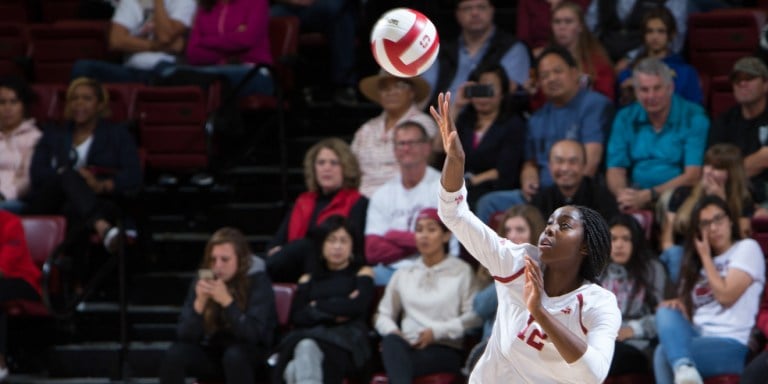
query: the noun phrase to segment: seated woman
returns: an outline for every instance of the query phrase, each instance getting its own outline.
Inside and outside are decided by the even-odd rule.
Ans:
[[[545,222],[539,210],[531,205],[523,204],[509,208],[504,214],[497,229],[498,235],[511,241],[516,244],[533,244],[538,242],[538,235],[544,230]],[[478,292],[473,301],[473,310],[483,321],[483,332],[481,342],[474,346],[469,354],[465,368],[465,374],[471,372],[475,364],[485,349],[495,321],[498,304],[496,288],[493,278],[485,267],[479,266],[477,272],[478,281],[485,287]]]
[[[678,282],[683,254],[682,242],[692,220],[690,212],[698,200],[704,195],[716,195],[728,202],[731,211],[738,215],[738,227],[742,237],[748,236],[751,231],[751,218],[755,209],[748,186],[748,181],[739,149],[732,144],[715,144],[706,150],[700,182],[693,187],[687,186],[679,187],[673,191],[665,211],[660,239],[662,252],[660,259],[666,266],[670,279],[674,283]]]
[[[420,257],[418,262],[408,267],[397,269],[387,285],[383,296],[379,304],[374,327],[382,337],[381,350],[383,364],[390,383],[395,384],[411,383],[415,377],[438,372],[459,372],[462,362],[462,344],[465,331],[480,324],[480,320],[472,310],[472,299],[475,293],[471,268],[467,263],[457,257],[448,257],[447,248],[451,233],[438,217],[437,210],[433,208],[424,208],[417,216],[415,226],[415,238]]]
[[[41,290],[40,281],[41,272],[34,263],[30,254],[21,220],[16,216],[0,209],[0,304],[13,300],[40,300],[40,294]],[[10,374],[6,363],[7,321],[5,312],[0,307],[0,383]]]
[[[367,121],[355,132],[351,145],[353,153],[357,156],[362,174],[362,180],[360,186],[361,193],[370,198],[378,187],[384,184],[399,173],[399,168],[394,153],[394,137],[395,127],[406,121],[416,121],[425,127],[430,138],[434,138],[437,132],[434,120],[428,115],[418,109],[416,105],[425,101],[430,94],[430,86],[421,77],[399,78],[382,71],[377,75],[367,77],[361,80],[359,87],[362,94],[374,103],[381,105],[383,110],[381,114]]]
[[[299,195],[290,213],[285,217],[276,234],[268,246],[266,262],[268,272],[273,281],[288,282],[294,283],[304,274],[314,272],[316,260],[311,240],[307,238],[317,226],[330,216],[337,215],[347,217],[354,230],[353,237],[356,244],[363,244],[363,236],[368,200],[358,192],[360,181],[360,170],[356,159],[345,142],[337,138],[328,138],[317,143],[308,150],[304,159],[304,178],[308,191]],[[364,256],[362,252],[355,254],[356,260],[364,264]]]
[[[187,62],[192,66],[176,66],[175,70],[191,70],[225,76],[233,87],[239,84],[253,67],[260,64],[272,65],[269,35],[269,5],[267,0],[198,0],[198,9],[190,31],[186,51]],[[258,70],[240,90],[239,95],[247,95],[256,93],[265,94],[273,94],[273,79],[267,70]]]
[[[365,376],[371,354],[367,323],[374,294],[372,268],[358,263],[354,256],[355,250],[361,248],[354,243],[352,228],[343,216],[331,216],[318,227],[314,236],[317,253],[320,257],[318,269],[313,273],[302,276],[292,306],[291,322],[295,329],[281,342],[278,364],[274,371],[278,375],[273,382],[300,383],[342,384],[346,378]]]
[[[742,237],[738,227],[737,215],[725,200],[715,195],[702,197],[691,212],[691,221],[686,237],[685,248],[685,259],[681,275],[681,287],[677,298],[662,302],[656,312],[656,321],[659,343],[654,355],[654,373],[658,384],[702,383],[702,378],[725,374],[739,374],[743,371],[748,350],[747,343],[758,312],[758,307],[765,280],[765,264],[761,248],[755,240]]]
[[[31,188],[25,213],[36,214],[65,214],[68,224],[68,240],[80,241],[86,231],[93,230],[103,239],[106,249],[114,252],[119,243],[120,235],[114,225],[119,216],[118,209],[109,199],[137,190],[141,187],[142,177],[137,147],[125,126],[112,124],[101,118],[108,113],[108,93],[99,82],[86,78],[79,78],[72,81],[67,90],[65,116],[68,120],[65,127],[47,129],[35,148],[31,166]]]
[[[619,330],[609,375],[650,372],[649,358],[652,353],[653,341],[656,337],[656,330],[654,313],[657,305],[663,301],[666,287],[666,273],[663,266],[656,259],[648,247],[642,228],[633,216],[626,214],[620,214],[609,221],[611,236],[611,261],[600,279],[601,286],[615,293],[622,316],[622,325]]]
[[[184,383],[187,376],[224,376],[228,384],[253,384],[256,378],[266,376],[266,360],[273,341],[277,320],[272,284],[264,271],[263,261],[252,255],[247,240],[239,230],[226,227],[214,232],[206,246],[198,278],[191,283],[188,295],[184,303],[177,328],[178,342],[174,343],[166,353],[160,372],[160,383],[165,384]]]
[[[5,78],[0,81],[0,208],[16,213],[20,213],[24,205],[21,199],[28,191],[30,186],[29,170],[35,145],[42,135],[35,124],[35,120],[29,117],[29,110],[33,95],[32,91],[22,80],[15,78]]]
[[[468,82],[462,86],[465,91],[472,86],[484,86],[491,91],[489,95],[467,97],[465,92],[459,92],[456,99],[456,110],[463,110],[456,121],[458,131],[467,155],[466,178],[471,207],[485,193],[497,190],[520,188],[519,177],[524,158],[524,145],[526,134],[526,124],[518,111],[511,111],[509,91],[509,80],[503,67],[496,63],[488,67],[479,69],[471,74]]]
[[[681,56],[673,51],[672,45],[675,40],[677,32],[676,20],[667,7],[655,7],[646,12],[643,18],[644,41],[641,53],[630,63],[622,65],[617,64],[619,72],[617,81],[619,85],[619,105],[626,105],[635,100],[632,79],[632,67],[646,57],[654,57],[660,59],[674,71],[674,92],[690,101],[701,104],[704,102],[698,74],[695,68],[685,62]]]

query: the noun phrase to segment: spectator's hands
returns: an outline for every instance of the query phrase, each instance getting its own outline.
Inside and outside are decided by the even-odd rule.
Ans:
[[[95,192],[99,193],[99,181],[92,172],[85,167],[81,167],[78,171],[80,175],[85,181],[90,188]]]
[[[616,197],[620,211],[625,212],[636,209],[640,209],[651,201],[650,190],[647,189],[641,190],[630,188],[623,188]]]
[[[677,310],[681,312],[684,316],[684,317],[690,321],[687,312],[685,305],[680,299],[676,298],[675,299],[665,300],[660,303],[658,307],[664,307]]]
[[[210,298],[210,287],[209,280],[199,279],[195,286],[195,291],[196,295],[194,303],[194,308],[197,313],[202,313],[203,309]]]
[[[709,233],[709,225],[706,228],[699,230],[699,234],[694,238],[694,243],[695,247],[700,259],[703,261],[706,259],[711,259],[711,249],[708,237]]]
[[[204,280],[209,284],[205,288],[212,299],[223,307],[229,306],[233,300],[233,299],[227,288],[227,287],[223,280],[219,279],[213,280]]]
[[[470,86],[478,84],[474,81],[467,81],[459,86],[455,94],[452,94],[454,103],[454,115],[459,113],[465,106],[471,102],[471,100],[465,96],[465,89]],[[457,116],[453,116],[454,120]]]
[[[433,332],[431,328],[426,328],[420,332],[418,338],[412,345],[415,349],[421,349],[425,348],[431,344],[434,340],[434,336]]]
[[[726,200],[725,187],[724,183],[719,182],[710,174],[706,174],[702,176],[701,184],[705,193],[708,195],[715,195]]]
[[[524,296],[527,308],[535,318],[542,308],[541,299],[541,291],[543,291],[543,278],[539,266],[527,253],[525,256],[525,273]]]
[[[282,247],[280,246],[275,246],[267,251],[267,256],[269,257],[273,255],[279,251],[280,251]]]
[[[634,336],[634,332],[632,328],[627,326],[622,326],[619,330],[617,338],[617,341],[623,341],[631,338]]]

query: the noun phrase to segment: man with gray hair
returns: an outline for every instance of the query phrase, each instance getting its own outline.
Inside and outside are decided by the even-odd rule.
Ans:
[[[621,211],[649,208],[666,192],[683,185],[692,185],[699,179],[708,135],[709,123],[705,110],[699,105],[685,100],[674,94],[673,71],[657,58],[647,58],[640,61],[634,69],[633,76],[634,89],[637,101],[620,110],[614,120],[607,148],[606,164],[607,168],[606,176],[608,187],[615,196]]]

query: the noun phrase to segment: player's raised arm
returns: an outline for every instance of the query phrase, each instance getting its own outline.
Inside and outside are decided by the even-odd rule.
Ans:
[[[455,125],[451,116],[450,106],[451,98],[450,92],[444,94],[441,92],[438,96],[437,111],[434,106],[430,106],[430,112],[436,121],[439,128],[446,157],[443,168],[441,182],[443,187],[446,191],[453,192],[457,191],[462,187],[464,179],[464,174],[465,154],[460,141]]]

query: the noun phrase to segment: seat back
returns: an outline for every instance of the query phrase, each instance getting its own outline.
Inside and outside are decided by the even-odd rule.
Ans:
[[[85,59],[105,60],[108,55],[107,41],[105,37],[110,23],[101,21],[90,21],[88,22],[44,25],[33,25],[28,28],[31,47],[31,57],[33,61],[33,72],[35,81],[39,83],[67,83],[70,78],[72,66],[76,60]]]
[[[28,21],[29,14],[28,16],[26,1],[24,0],[3,0],[0,4],[0,22],[4,23],[8,22],[15,23],[24,23]]]
[[[293,73],[284,62],[289,57],[296,55],[298,50],[298,40],[300,23],[298,18],[293,16],[286,16],[282,17],[271,17],[269,24],[269,31],[271,51],[277,73],[278,81],[285,91],[292,89],[293,83]]]
[[[24,70],[20,63],[27,55],[27,42],[25,29],[22,24],[14,23],[2,23],[0,26],[0,75],[12,75],[21,77],[25,75]]]
[[[293,299],[297,288],[295,284],[285,283],[273,283],[273,289],[275,297],[275,302],[278,318],[279,327],[284,329],[288,327],[290,323],[291,308]]]
[[[690,63],[702,73],[712,76],[727,75],[731,70],[733,65],[739,58],[753,54],[755,48],[759,43],[759,33],[765,22],[765,11],[757,9],[732,9],[692,14],[688,20],[688,30],[687,41]]]
[[[709,97],[709,109],[712,118],[716,118],[736,104],[736,101],[733,94],[733,88],[731,83],[727,76],[718,76],[711,79]]]
[[[33,84],[30,86],[35,98],[30,106],[30,115],[35,118],[38,123],[57,121],[61,119],[64,101],[62,97],[65,93],[67,87],[63,84]]]
[[[193,171],[207,168],[208,156],[204,127],[207,105],[202,89],[195,86],[176,86],[172,87],[144,87],[136,90],[133,116],[138,125],[139,146],[145,150],[148,168],[163,171]]]
[[[42,2],[42,7],[43,21],[48,22],[54,22],[63,20],[78,19],[78,12],[80,5],[80,0],[46,0]]]
[[[37,266],[42,267],[48,257],[64,240],[66,229],[66,219],[62,216],[22,216],[21,219],[31,256]]]

